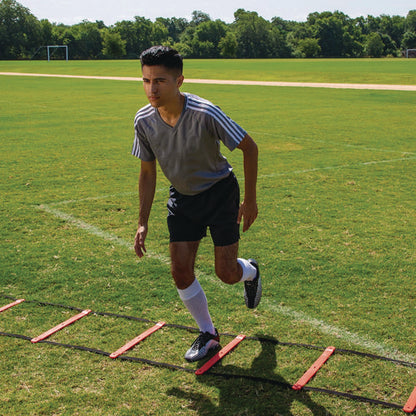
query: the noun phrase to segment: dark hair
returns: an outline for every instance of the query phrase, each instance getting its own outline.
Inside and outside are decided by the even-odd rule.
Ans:
[[[181,55],[176,50],[166,46],[154,46],[142,52],[140,56],[141,66],[155,66],[157,65],[164,66],[169,69],[178,70],[182,75],[183,67],[183,59]]]

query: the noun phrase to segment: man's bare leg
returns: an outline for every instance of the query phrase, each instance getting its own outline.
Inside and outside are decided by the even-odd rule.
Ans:
[[[219,344],[219,337],[211,319],[205,294],[194,274],[194,269],[196,256],[199,245],[199,241],[194,242],[174,242],[170,244],[171,259],[172,263],[171,270],[180,297],[184,304],[195,320],[201,333],[185,354],[185,358],[189,361],[195,361],[201,359],[207,355],[209,351],[216,348]]]

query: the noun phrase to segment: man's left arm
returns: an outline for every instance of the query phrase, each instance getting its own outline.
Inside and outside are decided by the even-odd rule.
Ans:
[[[247,231],[256,219],[258,214],[256,195],[257,176],[258,164],[258,147],[252,138],[247,134],[236,148],[240,149],[243,153],[244,175],[245,180],[244,187],[244,199],[240,206],[238,218],[238,222],[239,224],[243,218],[243,232]]]

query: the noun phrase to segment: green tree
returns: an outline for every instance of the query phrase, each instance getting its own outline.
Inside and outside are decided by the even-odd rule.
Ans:
[[[131,58],[138,58],[138,51],[135,47],[136,43],[136,33],[133,21],[122,20],[124,21],[116,22],[112,28],[115,32],[119,33],[120,37],[126,42],[126,57]]]
[[[288,33],[292,32],[294,30],[300,25],[302,25],[302,23],[301,22],[291,21],[287,21],[279,17],[273,17],[271,21],[272,25],[277,29],[278,29],[281,34],[286,37]]]
[[[237,39],[234,33],[230,31],[228,31],[225,36],[221,39],[218,45],[219,50],[221,58],[235,58],[237,57],[237,53],[238,45]]]
[[[211,20],[210,16],[208,14],[198,10],[196,10],[192,12],[192,16],[191,25],[193,26],[197,26],[204,22],[207,22]]]
[[[276,47],[274,40],[272,28],[272,24],[261,17],[255,12],[249,12],[242,9],[240,9],[235,12],[235,21],[232,26],[232,28],[237,38],[238,46],[238,58],[269,58],[277,56]]]
[[[178,42],[173,45],[173,48],[177,50],[183,57],[187,58],[192,56],[192,47],[186,43],[182,42]]]
[[[156,35],[153,31],[153,24],[150,20],[143,17],[136,16],[133,22],[124,20],[115,24],[113,28],[116,32],[120,33],[121,38],[126,42],[126,57],[131,59],[139,57],[141,52],[152,45],[152,35]]]
[[[55,41],[54,43],[53,32],[53,26],[47,19],[43,19],[40,21],[41,41],[42,46],[48,45],[56,43]]]
[[[314,38],[314,34],[311,26],[307,23],[303,22],[300,22],[292,27],[292,30],[288,31],[286,35],[286,41],[287,45],[290,49],[293,56],[299,58],[304,56],[299,48],[299,44],[302,40]]]
[[[381,19],[380,17],[376,17],[369,15],[368,14],[366,21],[366,29],[363,33],[366,35],[367,35],[374,32],[379,32],[380,30]]]
[[[196,58],[210,58],[215,57],[216,51],[215,45],[212,42],[208,41],[199,41],[198,38],[194,38],[191,42],[190,44],[191,48],[191,56],[189,57]]]
[[[407,15],[407,16],[405,20],[405,30],[408,32],[416,32],[416,10],[410,10]]]
[[[382,56],[384,51],[384,44],[379,33],[372,33],[368,35],[365,47],[366,54],[371,57],[378,58]]]
[[[30,57],[42,43],[42,38],[41,25],[35,16],[30,13],[29,9],[23,6],[14,0],[2,0],[0,3],[0,59],[10,59]]]
[[[73,38],[68,44],[71,51],[71,56],[78,59],[95,59],[100,58],[103,47],[101,34],[99,28],[98,29],[99,24],[90,22],[86,20],[71,27],[71,30]]]
[[[57,24],[53,25],[52,26],[52,35],[53,43],[57,44],[66,45],[70,45],[74,43],[75,39],[74,34],[70,26],[69,26],[62,24],[55,25]]]
[[[126,41],[122,40],[120,33],[108,30],[109,29],[102,29],[103,44],[103,48],[102,53],[104,57],[109,58],[119,58],[123,57],[126,53]]]
[[[361,44],[361,33],[359,26],[355,25],[355,22],[342,12],[337,11],[333,13],[329,12],[309,14],[307,22],[311,27],[314,34],[314,38],[318,39],[321,50],[322,56],[327,57],[346,57],[359,56],[362,49]]]
[[[416,49],[416,32],[411,32],[409,31],[404,34],[403,39],[401,45],[402,49]]]
[[[198,25],[195,29],[192,40],[193,54],[195,57],[216,58],[220,57],[220,53],[219,44],[222,38],[226,35],[227,27],[225,23],[220,20],[211,21],[205,21]]]
[[[184,32],[180,35],[179,42],[176,43],[176,49],[184,56],[189,57],[193,57],[193,45],[192,45],[194,40],[196,28],[196,26],[192,25],[188,25]]]
[[[197,36],[200,41],[211,41],[214,45],[218,45],[220,41],[225,35],[227,31],[227,27],[225,23],[220,20],[211,21],[207,21],[202,23],[197,27],[195,31],[195,35]]]
[[[292,51],[287,42],[285,33],[281,31],[276,27],[272,26],[271,29],[270,37],[272,49],[272,57],[279,58],[287,58],[291,57]]]
[[[187,20],[183,18],[165,18],[159,17],[154,21],[162,24],[166,28],[168,32],[168,37],[171,43],[179,42],[180,36],[185,30],[189,24]]]
[[[318,57],[320,54],[321,49],[319,45],[319,43],[317,39],[310,38],[306,38],[299,41],[298,46],[299,56],[301,56],[307,58],[311,58]]]
[[[399,16],[391,16],[383,15],[376,17],[369,15],[366,18],[362,17],[355,19],[362,32],[363,35],[367,36],[372,33],[379,33],[385,46],[384,55],[398,55],[398,48],[401,44],[406,27],[406,18]],[[393,48],[395,44],[396,49]]]
[[[152,38],[152,28],[153,24],[152,24],[151,20],[147,19],[144,17],[140,17],[136,16],[134,24],[134,43],[133,47],[138,57],[141,53],[141,52],[149,47],[153,45]]]
[[[168,39],[168,30],[161,22],[157,21],[156,22],[152,24],[151,29],[150,39],[152,44],[158,44],[158,45],[167,43]]]
[[[387,34],[381,33],[383,34],[380,34],[381,39],[384,45],[383,56],[389,56],[389,55],[393,56],[397,56],[398,54],[398,48],[396,42]]]
[[[391,41],[395,43],[396,45],[400,45],[403,36],[405,32],[406,18],[399,16],[395,16],[381,15],[380,20],[379,29],[376,31],[381,34],[390,36]]]

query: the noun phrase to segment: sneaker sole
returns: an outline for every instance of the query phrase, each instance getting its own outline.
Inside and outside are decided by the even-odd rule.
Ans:
[[[257,307],[260,302],[262,295],[262,289],[261,278],[259,268],[256,260],[252,259],[247,260],[255,267],[256,267],[258,275],[257,280],[258,280],[257,285],[257,289],[255,299],[254,297],[253,305],[250,305],[248,297],[246,292],[246,288],[244,291],[244,297],[246,305],[249,309],[253,309]]]

